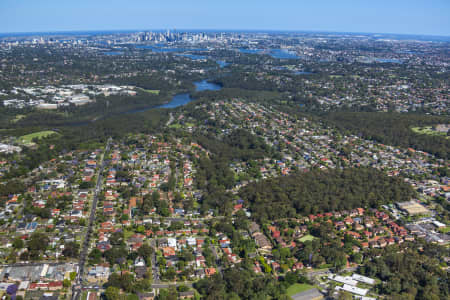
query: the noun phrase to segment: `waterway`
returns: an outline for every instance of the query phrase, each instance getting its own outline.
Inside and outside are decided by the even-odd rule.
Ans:
[[[187,48],[165,47],[160,46],[142,45],[136,45],[136,48],[143,49],[147,49],[151,50],[156,53],[175,53],[175,55],[182,56],[189,58],[193,60],[205,60],[209,58],[209,57],[205,55],[199,55],[190,53],[193,52],[205,52],[210,50],[206,48]],[[223,68],[230,64],[225,61],[221,60],[216,60],[216,62],[220,68]],[[253,50],[249,50],[248,53],[252,53]],[[242,48],[243,52],[246,50]],[[114,55],[113,53],[108,55]],[[115,54],[118,55],[120,54]]]
[[[273,49],[270,51],[270,55],[274,58],[281,59],[297,59],[299,58],[296,54],[295,52],[282,49]]]
[[[108,51],[110,52],[105,52],[102,54],[109,56],[115,56],[122,55],[125,53],[122,51]]]
[[[396,63],[401,64],[402,62],[402,60],[393,58],[392,59],[380,58],[375,58],[375,61],[382,63]]]
[[[208,49],[206,48],[185,48],[169,47],[165,47],[146,45],[136,45],[136,48],[153,50],[152,51],[152,52],[161,53],[175,53],[179,52],[181,53],[191,51],[198,51],[196,52],[203,51],[208,51]]]
[[[283,49],[253,49],[239,48],[239,52],[247,54],[267,54],[273,57],[273,58],[282,59],[299,59],[300,57],[293,51],[291,51]]]
[[[127,114],[132,114],[146,111],[157,108],[174,108],[185,105],[194,100],[189,93],[181,93],[173,96],[170,102],[162,105],[139,108],[121,112],[119,113],[120,115]],[[206,80],[201,80],[203,81],[194,82],[195,86],[195,91],[204,91],[208,90],[215,91],[222,89],[220,85],[213,83],[209,82]],[[93,119],[89,121],[84,121],[76,122],[68,124],[65,124],[65,126],[75,127],[88,125],[103,119],[108,116],[102,116]]]
[[[176,94],[169,103],[167,103],[163,105],[158,106],[155,108],[174,108],[185,105],[192,101],[193,100],[190,94],[188,93],[182,93],[180,94]],[[215,91],[219,90],[222,88],[220,85],[203,80],[204,81],[194,82],[196,88],[194,89],[197,91],[204,91],[208,90]],[[149,110],[147,109],[143,110],[140,111],[142,111]]]
[[[306,75],[313,74],[311,72],[305,71],[295,71],[294,74],[297,75]]]
[[[209,90],[214,91],[221,90],[222,88],[220,85],[213,83],[206,81],[208,80],[202,80],[204,81],[194,82],[194,83],[196,87],[196,91],[204,91]]]
[[[223,68],[229,65],[230,64],[225,61],[221,60],[217,60],[216,63],[220,66],[218,67]]]

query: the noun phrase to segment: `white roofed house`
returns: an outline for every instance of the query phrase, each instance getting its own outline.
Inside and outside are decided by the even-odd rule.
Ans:
[[[134,263],[134,266],[137,267],[143,267],[143,266],[145,267],[146,266],[145,261],[142,257],[137,257]]]
[[[167,238],[167,241],[168,247],[171,247],[176,249],[177,247],[177,242],[175,238]]]
[[[96,279],[107,280],[110,274],[110,269],[107,267],[99,266],[95,266],[90,269],[87,275],[93,279]]]
[[[22,290],[26,290],[28,287],[30,282],[28,281],[21,281],[19,285],[19,288],[17,289]]]
[[[186,240],[187,245],[191,246],[195,246],[196,244],[196,239],[193,237],[188,237]]]

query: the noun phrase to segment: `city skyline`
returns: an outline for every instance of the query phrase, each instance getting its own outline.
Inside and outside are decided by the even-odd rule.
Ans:
[[[27,0],[21,1],[4,0],[0,5],[0,33],[61,32],[81,31],[152,30],[174,28],[183,30],[278,31],[301,31],[375,33],[446,36],[450,36],[450,19],[448,15],[450,3],[446,1],[424,1],[420,0],[408,1],[377,1],[377,3],[364,3],[357,1],[320,1],[320,3],[311,3],[304,1],[286,1],[281,5],[275,5],[268,1],[259,1],[257,6],[253,0],[241,4],[234,1],[223,3],[211,3],[201,0],[194,3],[186,3],[178,0],[159,3],[138,0],[132,1],[132,5],[125,5],[119,1],[97,1],[93,3],[83,0],[76,2],[61,3],[53,0],[46,0],[36,3]]]

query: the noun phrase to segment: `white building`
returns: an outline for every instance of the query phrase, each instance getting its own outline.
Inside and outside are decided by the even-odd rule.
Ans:
[[[367,277],[357,274],[353,274],[352,277],[355,280],[366,284],[373,285],[375,284],[375,280],[371,278]]]
[[[177,248],[177,242],[175,238],[168,238],[167,241],[169,247]]]
[[[186,241],[187,245],[191,246],[195,246],[196,244],[196,239],[194,237],[190,237],[186,239]]]
[[[358,285],[357,284],[357,281],[353,279],[352,278],[347,276],[345,277],[343,276],[330,274],[328,277],[329,279],[340,283],[349,285],[354,286]]]
[[[358,294],[356,295],[364,296],[367,294],[368,290],[369,289],[365,289],[359,288],[358,287],[346,284],[345,284],[341,287],[336,287],[336,290],[343,290],[349,292],[353,294]]]
[[[57,109],[57,104],[55,103],[40,103],[37,107],[41,109]]]
[[[17,146],[9,145],[1,143],[0,144],[0,153],[6,153],[21,152],[22,150],[21,148]]]
[[[44,265],[41,271],[40,276],[41,277],[45,277],[48,271],[49,267],[49,266],[48,264],[44,264]]]

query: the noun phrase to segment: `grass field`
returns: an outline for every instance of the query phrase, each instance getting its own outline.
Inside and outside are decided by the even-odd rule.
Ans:
[[[434,136],[446,136],[447,134],[448,133],[436,131],[432,129],[432,126],[426,126],[424,127],[412,127],[411,129],[414,133],[421,134],[429,135]]]
[[[448,227],[439,228],[439,229],[438,231],[442,233],[449,233],[450,231],[450,226],[446,226]]]
[[[177,123],[175,123],[168,126],[171,128],[177,128],[175,129],[183,128],[192,127],[196,125],[193,123],[186,122],[184,125]]]
[[[144,91],[148,93],[159,95],[160,91],[161,90],[155,90],[141,89]]]
[[[41,132],[37,132],[22,136],[20,138],[21,141],[26,144],[31,144],[33,139],[35,138],[39,139],[50,136],[50,135],[57,134],[55,131],[39,131]]]
[[[307,284],[302,284],[296,283],[292,285],[287,289],[287,294],[290,296],[292,296],[298,293],[300,293],[314,288],[314,286]]]
[[[300,242],[311,241],[315,239],[312,235],[306,235],[299,239]]]

